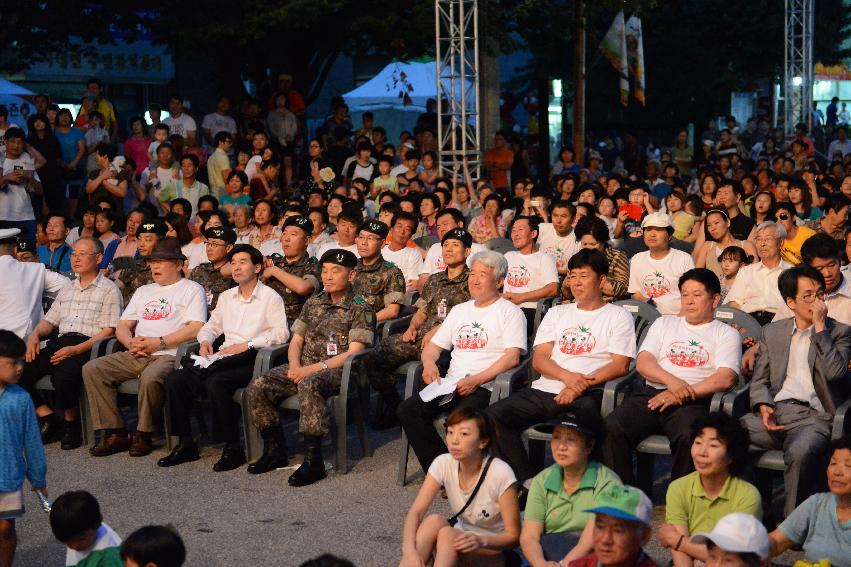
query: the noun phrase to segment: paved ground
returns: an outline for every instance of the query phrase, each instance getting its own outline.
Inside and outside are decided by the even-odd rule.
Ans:
[[[186,566],[224,567],[237,565],[298,567],[303,561],[328,551],[347,558],[359,567],[397,566],[400,557],[402,521],[420,485],[419,479],[403,488],[395,483],[399,446],[398,433],[370,433],[376,453],[372,459],[361,459],[359,446],[350,427],[350,457],[352,467],[347,475],[334,475],[312,486],[298,489],[287,486],[286,479],[291,471],[281,470],[259,476],[248,475],[243,469],[226,473],[213,473],[211,469],[220,452],[211,446],[202,449],[202,460],[171,469],[159,469],[154,461],[166,453],[162,448],[149,457],[135,460],[124,454],[95,460],[83,449],[62,452],[56,444],[47,447],[50,495],[54,497],[67,490],[88,489],[99,499],[105,519],[122,536],[147,523],[172,523],[182,535],[190,552]],[[26,494],[27,513],[18,526],[19,542],[16,566],[51,566],[64,564],[64,548],[52,538],[46,515],[41,510],[33,493]],[[651,543],[647,551],[664,566],[670,558],[666,553]],[[446,514],[446,501],[438,501],[433,509]],[[656,507],[657,526],[663,515],[663,508]],[[330,454],[330,447],[326,447],[326,459]]]

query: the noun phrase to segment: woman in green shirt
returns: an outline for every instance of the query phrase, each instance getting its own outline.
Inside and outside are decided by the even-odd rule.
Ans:
[[[695,421],[692,427],[693,443],[691,449],[691,455],[696,471],[671,482],[666,495],[666,522],[660,528],[658,534],[659,543],[671,551],[674,567],[691,567],[695,560],[706,562],[708,555],[706,545],[689,542],[689,536],[698,532],[711,532],[718,520],[730,513],[737,512],[749,514],[761,520],[762,516],[761,497],[756,487],[738,477],[748,460],[749,437],[747,432],[736,419],[723,412],[715,412]]]
[[[604,489],[613,484],[621,484],[620,477],[593,458],[600,447],[606,431],[600,413],[571,407],[542,427],[552,431],[551,450],[555,464],[535,476],[529,489],[520,539],[523,554],[531,567],[557,567],[560,561],[565,564],[592,551],[594,515],[585,511],[594,507],[595,497]]]

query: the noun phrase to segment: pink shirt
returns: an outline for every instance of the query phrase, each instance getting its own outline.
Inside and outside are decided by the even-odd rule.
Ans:
[[[136,172],[141,172],[148,168],[149,162],[147,151],[152,139],[146,136],[140,140],[134,137],[128,138],[124,143],[124,153],[126,158],[131,159],[136,163]]]

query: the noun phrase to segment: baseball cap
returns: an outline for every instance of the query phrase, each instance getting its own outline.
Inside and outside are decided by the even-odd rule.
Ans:
[[[365,231],[372,233],[382,238],[382,239],[386,238],[389,232],[389,229],[385,223],[377,220],[370,219],[364,222],[359,228],[358,232]]]
[[[698,532],[690,538],[691,543],[703,544],[711,542],[725,551],[735,553],[754,553],[761,559],[768,559],[770,547],[767,530],[759,520],[748,514],[737,512],[726,515],[718,520],[711,532]]]
[[[311,220],[303,216],[291,216],[286,219],[283,225],[284,230],[288,227],[293,226],[298,228],[305,232],[307,236],[313,235],[312,234],[314,226]]]
[[[557,427],[563,427],[575,430],[594,440],[601,440],[604,432],[604,423],[598,412],[590,412],[584,411],[580,408],[570,408],[539,426],[535,429],[545,432],[551,432]]]
[[[441,244],[445,242],[450,239],[458,240],[462,242],[466,248],[471,248],[472,244],[472,236],[465,230],[461,228],[457,228],[449,231],[444,235],[441,241]]]
[[[652,504],[650,500],[640,489],[626,485],[610,485],[597,495],[594,508],[583,510],[590,513],[603,514],[640,523],[648,526],[652,525]]]
[[[350,251],[342,249],[332,249],[325,252],[322,256],[319,262],[320,264],[329,263],[337,264],[350,269],[354,269],[357,265],[357,257]]]
[[[672,229],[669,217],[665,212],[655,212],[647,215],[641,222],[641,228],[655,227],[660,228]]]
[[[219,239],[231,244],[235,243],[237,237],[235,231],[228,227],[217,226],[215,227],[209,227],[203,232],[206,239]]]

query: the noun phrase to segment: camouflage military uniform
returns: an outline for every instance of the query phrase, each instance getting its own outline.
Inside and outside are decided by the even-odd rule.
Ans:
[[[300,259],[293,263],[287,263],[285,258],[281,256],[273,257],[275,266],[290,274],[304,278],[314,286],[315,291],[321,291],[320,274],[321,268],[316,259],[309,256],[305,253]],[[265,283],[279,294],[284,301],[287,320],[290,325],[297,320],[302,308],[309,296],[302,296],[292,291],[276,278],[269,278]]]
[[[377,313],[386,307],[395,303],[402,304],[404,300],[406,288],[406,282],[401,271],[394,263],[385,261],[379,257],[377,261],[370,266],[364,265],[362,258],[358,259],[353,286],[353,294],[364,298],[373,309]]]
[[[376,350],[367,357],[364,367],[368,369],[370,383],[379,393],[394,387],[396,378],[394,372],[400,365],[419,359],[422,351],[422,340],[433,328],[439,325],[453,306],[471,300],[467,282],[470,269],[465,266],[463,272],[456,278],[450,279],[445,271],[434,274],[429,277],[423,289],[423,293],[415,305],[416,309],[424,309],[427,317],[424,323],[418,330],[414,343],[409,343],[402,340],[404,333],[393,334],[381,340]],[[445,314],[439,307],[445,299]]]
[[[342,369],[323,370],[305,378],[297,385],[286,377],[290,365],[286,364],[271,369],[251,382],[248,387],[251,422],[261,431],[279,424],[279,406],[286,398],[298,394],[300,405],[299,431],[306,436],[323,437],[330,430],[330,420],[325,399],[337,393],[342,377]],[[292,335],[301,335],[304,339],[301,361],[302,367],[330,359],[327,350],[330,333],[334,334],[338,354],[347,351],[351,342],[360,342],[371,348],[374,339],[375,317],[372,308],[361,298],[355,298],[350,291],[338,303],[332,303],[329,294],[322,292],[309,298],[292,327]]]
[[[136,262],[135,266],[121,271],[119,280],[123,285],[122,290],[124,305],[128,304],[132,296],[139,287],[153,283],[153,280],[150,269],[145,258],[138,258]]]
[[[223,276],[218,268],[214,268],[211,262],[206,262],[195,267],[189,275],[189,279],[201,285],[204,289],[206,294],[209,313],[216,307],[218,297],[222,292],[237,286],[233,279]]]

